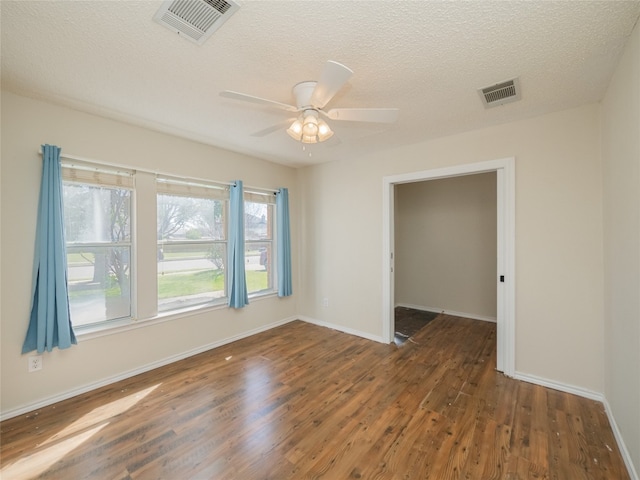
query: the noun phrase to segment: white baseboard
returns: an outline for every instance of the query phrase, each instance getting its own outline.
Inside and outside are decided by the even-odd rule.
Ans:
[[[305,322],[324,327],[339,331],[345,333],[363,338],[381,343],[388,343],[380,336],[373,335],[371,334],[332,323],[319,320],[310,317],[304,316],[298,316],[297,318]]]
[[[604,398],[603,394],[579,387],[557,382],[533,375],[521,373],[522,372],[515,372],[513,378],[530,383],[542,386],[563,392],[572,394],[593,400],[603,402]]]
[[[610,406],[606,398],[603,394],[579,387],[564,384],[553,381],[532,375],[516,372],[513,378],[567,393],[573,394],[600,402],[603,404],[619,450],[627,468],[631,480],[640,480],[629,453]]]
[[[640,480],[638,473],[631,459],[631,457],[618,426],[608,401],[604,397],[603,402],[608,419],[612,429],[619,449],[628,471],[631,480]]]
[[[299,319],[297,315],[278,321],[208,344],[204,345],[188,351],[177,354],[113,376],[68,391],[63,393],[51,396],[35,402],[0,413],[0,421],[15,417],[50,405],[96,389],[134,376],[184,359],[241,339],[257,334]]]
[[[496,317],[492,317],[479,315],[470,313],[453,311],[434,307],[429,307],[416,305],[412,304],[402,303],[397,303],[395,307],[401,307],[430,312],[435,313],[440,313],[472,319],[491,322],[496,323],[497,321]]]

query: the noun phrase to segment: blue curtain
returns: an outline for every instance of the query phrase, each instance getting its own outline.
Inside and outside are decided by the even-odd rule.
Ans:
[[[248,293],[246,283],[245,267],[244,244],[244,209],[243,186],[242,181],[237,181],[230,188],[230,206],[228,244],[228,259],[226,272],[229,289],[229,306],[235,308],[241,308],[248,304]]]
[[[288,188],[280,188],[276,194],[277,250],[277,266],[278,288],[278,296],[282,297],[292,295],[291,251],[290,226],[288,192]]]
[[[64,236],[62,184],[59,146],[43,145],[43,169],[39,203],[32,295],[32,306],[28,330],[21,353],[27,353],[35,350],[39,353],[50,351],[55,347],[63,349],[77,343],[71,324],[67,285],[66,245]]]

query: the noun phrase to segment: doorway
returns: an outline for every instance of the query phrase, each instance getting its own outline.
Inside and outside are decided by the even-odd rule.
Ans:
[[[497,328],[497,369],[512,377],[515,371],[515,158],[497,160],[384,177],[383,182],[383,301],[382,329],[384,341],[392,343],[394,335],[395,294],[394,289],[395,280],[394,273],[395,206],[394,202],[396,185],[482,173],[496,172],[497,236],[496,294],[497,302],[496,314]]]

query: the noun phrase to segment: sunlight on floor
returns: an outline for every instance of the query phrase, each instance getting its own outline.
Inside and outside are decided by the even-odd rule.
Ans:
[[[273,436],[273,427],[270,414],[274,400],[271,396],[273,388],[273,374],[269,368],[268,360],[264,356],[249,362],[244,374],[244,388],[246,393],[243,397],[245,402],[243,419],[246,427],[253,431],[252,435],[247,436],[242,446],[249,452],[254,451],[264,451],[271,443]]]
[[[47,470],[52,465],[92,436],[108,424],[107,422],[94,428],[74,436],[49,447],[36,452],[20,459],[16,462],[3,468],[0,472],[1,477],[6,480],[35,478]]]
[[[39,476],[55,463],[109,424],[108,420],[127,411],[162,384],[158,384],[143,390],[139,391],[132,394],[96,408],[72,423],[40,444],[36,445],[36,451],[26,452],[25,456],[10,464],[3,466],[0,470],[0,477],[4,480],[18,479],[22,480]],[[41,448],[50,443],[49,447]]]

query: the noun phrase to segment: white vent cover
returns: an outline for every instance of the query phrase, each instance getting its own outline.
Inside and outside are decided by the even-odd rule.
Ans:
[[[516,78],[511,80],[506,81],[487,87],[478,90],[483,103],[486,108],[504,104],[520,100],[521,96],[520,94],[519,79]]]
[[[230,0],[169,0],[164,2],[152,19],[158,23],[166,27],[193,42],[201,45],[234,13],[239,9],[239,5]]]

